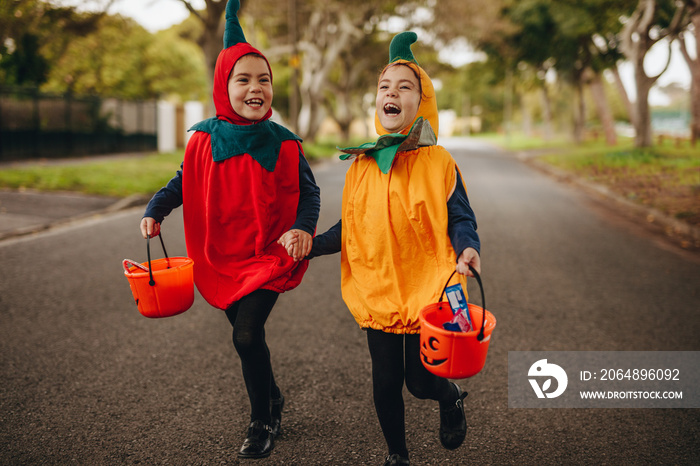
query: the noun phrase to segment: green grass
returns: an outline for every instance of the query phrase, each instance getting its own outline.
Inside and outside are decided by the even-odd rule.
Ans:
[[[69,191],[116,197],[124,197],[134,194],[152,194],[166,184],[175,174],[179,167],[183,157],[183,150],[171,153],[146,155],[112,160],[98,160],[83,162],[78,160],[61,163],[46,162],[12,168],[0,169],[0,187],[15,189],[33,189],[45,191]]]
[[[571,146],[571,142],[570,137],[561,135],[553,136],[549,142],[541,138],[532,136],[527,136],[521,133],[513,133],[508,136],[500,133],[483,133],[474,136],[490,142],[505,149],[517,151],[522,150],[560,148]]]
[[[318,141],[312,144],[308,143],[303,144],[305,154],[309,160],[317,160],[331,158],[342,154],[336,147],[355,147],[367,142],[367,140],[356,138],[354,138],[349,141],[341,141],[331,138],[327,138]]]
[[[580,145],[552,143],[538,146],[531,138],[512,138],[522,150],[531,150],[536,154],[541,151],[537,158],[540,161],[594,182],[605,185],[620,195],[635,202],[655,208],[669,215],[696,225],[700,225],[700,149],[690,147],[689,143],[677,144],[674,140],[668,139],[650,148],[635,148],[632,139],[620,138],[617,146],[607,146],[602,140],[586,142]]]
[[[700,152],[689,149],[662,146],[642,149],[634,148],[631,141],[626,141],[614,147],[607,146],[601,143],[591,143],[573,147],[563,151],[557,150],[540,157],[541,161],[558,167],[562,169],[593,177],[607,173],[613,173],[633,175],[655,175],[673,172],[688,183],[692,183],[698,180],[700,164]]]
[[[175,152],[162,154],[152,154],[108,160],[93,159],[87,162],[78,159],[61,162],[49,161],[39,161],[35,164],[0,169],[0,188],[19,189],[32,189],[44,191],[68,191],[114,197],[124,197],[136,194],[151,195],[167,184],[179,168],[184,156],[184,149]],[[337,156],[340,152],[336,149],[337,145],[345,145],[335,140],[324,140],[314,144],[304,144],[304,150],[309,161]],[[346,145],[353,145],[354,140]]]

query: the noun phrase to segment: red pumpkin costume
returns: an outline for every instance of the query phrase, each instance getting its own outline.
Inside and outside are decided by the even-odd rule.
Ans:
[[[213,88],[216,117],[198,123],[190,129],[196,131],[188,143],[182,170],[149,204],[145,216],[154,218],[159,222],[174,208],[182,203],[188,256],[194,260],[194,280],[200,293],[214,307],[225,310],[235,301],[257,289],[285,292],[298,286],[308,266],[308,261],[295,262],[277,241],[282,234],[295,227],[313,235],[320,202],[319,192],[303,155],[299,137],[270,120],[272,109],[260,121],[252,122],[240,116],[233,110],[228,93],[228,80],[235,64],[242,57],[249,54],[265,57],[241,37],[236,36],[237,30],[226,29],[229,36],[224,39],[235,43],[221,51],[216,64]]]
[[[234,0],[227,3],[224,48],[217,59],[213,87],[216,116],[193,126],[194,133],[187,146],[181,172],[153,197],[145,213],[146,235],[149,224],[159,223],[176,207],[182,205],[188,255],[194,260],[194,281],[201,295],[213,306],[224,311],[233,329],[233,344],[240,358],[242,372],[251,406],[251,422],[239,458],[261,458],[270,455],[275,437],[279,435],[284,398],[274,379],[269,349],[265,340],[264,326],[280,293],[290,290],[299,284],[308,266],[308,261],[295,262],[278,240],[291,229],[297,237],[313,236],[320,209],[320,193],[301,148],[299,137],[270,120],[271,108],[259,119],[254,121],[244,118],[233,110],[235,106],[248,116],[259,116],[252,108],[265,108],[272,96],[272,74],[266,58],[246,41],[237,18],[239,2]],[[267,70],[260,73],[258,60],[242,60],[229,96],[229,80],[239,59],[250,54],[266,61]]]

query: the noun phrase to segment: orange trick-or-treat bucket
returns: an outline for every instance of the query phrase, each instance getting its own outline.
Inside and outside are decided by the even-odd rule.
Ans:
[[[123,265],[134,299],[141,314],[150,318],[157,318],[173,316],[188,310],[192,306],[194,299],[193,268],[193,260],[186,257],[168,257],[163,243],[162,236],[159,236],[165,257],[152,261],[150,255],[150,238],[147,238],[147,246],[148,262],[140,264],[124,258]]]
[[[470,266],[480,288],[483,308],[469,303],[468,310],[473,326],[471,331],[464,332],[445,330],[442,325],[453,318],[453,313],[449,301],[443,301],[444,289],[439,302],[424,307],[421,311],[419,317],[421,323],[420,340],[421,360],[428,371],[443,378],[459,379],[471,377],[479,373],[484,366],[492,332],[496,325],[496,320],[492,313],[485,310],[485,306],[483,286],[479,274]],[[445,289],[454,275],[453,271],[444,288]]]

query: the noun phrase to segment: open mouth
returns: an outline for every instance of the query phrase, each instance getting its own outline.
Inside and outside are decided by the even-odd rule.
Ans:
[[[260,107],[264,104],[263,103],[262,99],[260,99],[254,98],[256,99],[252,99],[245,101],[246,105],[254,107]]]
[[[387,103],[384,107],[384,113],[388,115],[397,115],[401,113],[401,109],[399,107],[392,103]]]

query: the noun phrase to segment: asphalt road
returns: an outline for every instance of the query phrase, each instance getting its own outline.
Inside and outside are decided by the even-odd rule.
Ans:
[[[226,317],[197,296],[193,308],[177,317],[153,320],[142,317],[135,307],[119,262],[125,258],[145,261],[145,244],[136,231],[142,210],[138,208],[77,222],[38,235],[0,241],[0,464],[230,464],[381,465],[386,451],[371,401],[370,363],[365,338],[344,306],[339,292],[339,255],[314,259],[300,287],[280,297],[266,328],[277,379],[286,397],[282,436],[269,459],[239,461],[236,455],[247,427],[248,404]],[[436,404],[406,396],[407,435],[412,464],[696,464],[700,441],[700,412],[696,409],[513,409],[508,407],[507,357],[509,351],[700,351],[700,263],[695,257],[673,250],[602,209],[599,202],[526,166],[508,154],[472,143],[464,147],[450,147],[461,168],[479,224],[487,307],[498,318],[484,371],[460,384],[471,394],[465,401],[469,431],[465,444],[455,452],[442,449],[437,438],[438,416]],[[319,232],[338,221],[345,164],[337,162],[314,167],[323,194]],[[164,224],[164,237],[170,256],[185,255],[181,216],[177,210]]]

